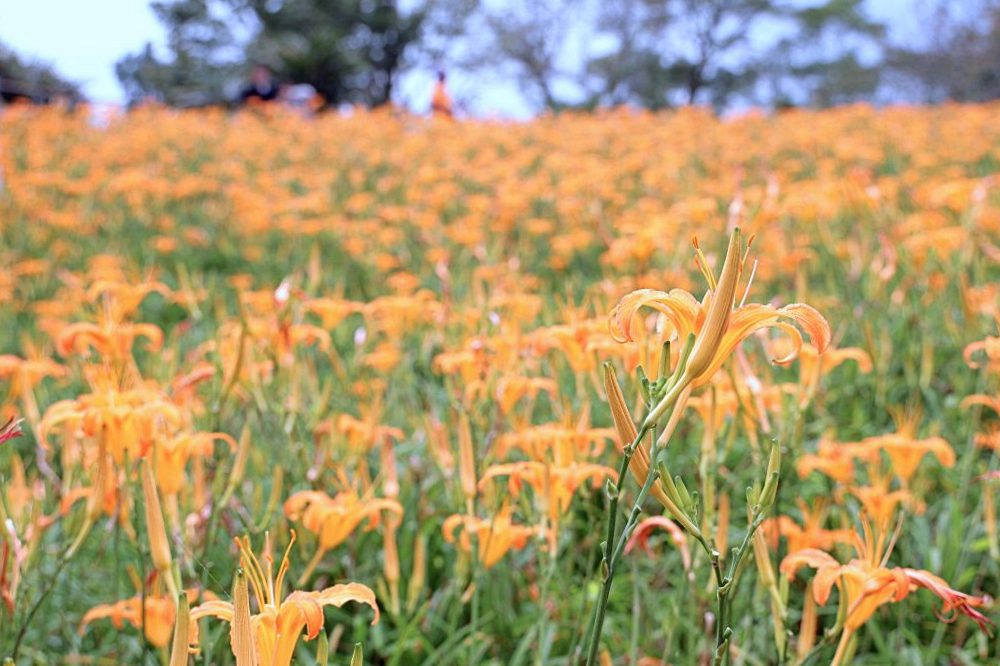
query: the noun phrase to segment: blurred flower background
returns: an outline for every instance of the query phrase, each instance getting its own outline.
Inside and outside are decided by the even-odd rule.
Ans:
[[[996,484],[1000,478],[1000,122],[1000,9],[994,2],[585,2],[167,0],[153,3],[7,3],[0,17],[0,73],[0,657],[16,663],[243,664],[994,664],[1000,657],[994,630],[1000,563]]]

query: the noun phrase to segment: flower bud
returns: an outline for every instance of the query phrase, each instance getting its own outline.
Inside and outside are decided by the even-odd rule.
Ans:
[[[248,581],[246,573],[241,567],[237,572],[233,593],[233,617],[230,629],[230,636],[231,648],[236,660],[236,666],[255,666],[257,662],[255,651],[255,645],[251,622]]]
[[[780,445],[773,440],[770,454],[763,488],[760,494],[759,502],[761,511],[766,511],[773,504],[776,497],[780,475],[781,459]]]
[[[477,483],[475,467],[475,461],[470,424],[467,416],[464,412],[460,415],[459,432],[459,449],[460,479],[462,490],[467,502],[471,503],[477,493]]]
[[[176,598],[178,592],[172,569],[172,558],[161,506],[150,459],[146,458],[140,462],[140,471],[142,488],[144,499],[144,510],[151,557],[155,569],[164,580],[172,596]]]
[[[186,593],[180,593],[176,600],[177,610],[175,620],[174,633],[171,648],[169,666],[187,666],[188,662],[190,622],[190,604]]]
[[[728,326],[741,269],[740,230],[737,226],[731,237],[719,281],[712,294],[709,310],[697,337],[684,374],[693,381],[709,367]]]

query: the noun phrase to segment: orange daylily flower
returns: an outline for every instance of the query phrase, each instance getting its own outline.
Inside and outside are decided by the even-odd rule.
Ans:
[[[855,473],[855,460],[872,462],[877,459],[878,451],[870,448],[851,443],[840,443],[824,438],[818,442],[817,454],[803,454],[795,465],[800,478],[804,478],[814,471],[818,471],[843,484],[847,484],[853,481]]]
[[[515,375],[506,375],[498,381],[495,393],[499,407],[504,414],[508,414],[519,401],[526,396],[534,400],[540,392],[547,392],[551,398],[558,393],[558,385],[553,379],[545,377],[527,377]]]
[[[101,324],[82,322],[70,324],[63,329],[56,342],[56,348],[62,356],[67,357],[74,353],[84,354],[88,348],[92,348],[101,356],[120,361],[131,358],[133,344],[137,338],[144,338],[147,342],[147,348],[154,351],[160,348],[163,342],[163,331],[155,324],[141,323],[117,322],[107,320]]]
[[[638,523],[633,533],[627,542],[624,551],[628,555],[634,548],[638,547],[651,556],[652,552],[648,542],[653,530],[659,528],[668,532],[671,540],[680,552],[683,566],[686,573],[691,571],[692,560],[685,532],[673,521],[663,516],[654,516],[643,520]]]
[[[604,478],[614,478],[615,470],[588,461],[603,452],[606,440],[614,437],[614,431],[606,428],[589,428],[590,414],[587,408],[573,426],[550,423],[527,427],[501,437],[497,442],[496,453],[502,457],[515,448],[526,453],[531,460],[494,465],[485,471],[478,485],[481,490],[491,478],[507,477],[509,490],[516,495],[524,483],[531,485],[538,510],[547,518],[550,552],[555,554],[561,518],[569,509],[573,497],[579,487],[588,481],[596,488]]]
[[[448,517],[441,526],[446,542],[455,543],[455,530],[461,526],[462,531],[458,539],[459,546],[465,552],[472,552],[472,535],[476,537],[479,559],[487,569],[492,568],[510,549],[521,549],[526,545],[529,537],[541,535],[542,529],[535,527],[513,524],[511,507],[505,503],[493,517],[484,519],[476,516],[456,514]]]
[[[314,313],[319,316],[325,329],[331,330],[352,314],[361,312],[363,303],[333,298],[313,298],[308,300],[303,304],[306,311]]]
[[[15,603],[21,575],[21,564],[26,559],[23,546],[16,541],[9,543],[6,533],[0,533],[0,600],[9,616],[13,616],[16,610]]]
[[[770,549],[776,549],[779,537],[784,536],[787,540],[788,552],[795,552],[809,548],[829,550],[839,543],[849,544],[854,542],[855,530],[843,529],[827,529],[821,526],[826,520],[828,509],[828,503],[822,499],[814,501],[811,509],[801,498],[797,503],[802,516],[801,525],[789,516],[783,515],[767,519],[761,528],[768,539]]]
[[[900,506],[911,509],[917,513],[923,512],[923,505],[907,488],[890,489],[891,480],[889,475],[883,474],[874,469],[869,469],[868,485],[862,486],[850,486],[846,489],[859,501],[866,513],[879,523],[890,520]]]
[[[133,315],[147,295],[155,292],[167,298],[171,293],[170,289],[161,282],[144,280],[139,282],[134,282],[124,279],[103,279],[99,277],[90,284],[86,292],[86,298],[89,302],[101,304],[114,321],[122,321]]]
[[[621,299],[610,315],[611,336],[620,343],[634,341],[634,333],[641,309],[649,308],[659,313],[654,334],[662,340],[674,340],[682,343],[691,335],[696,337],[688,367],[689,383],[695,387],[705,385],[745,339],[755,332],[767,328],[776,328],[791,337],[791,349],[783,356],[771,360],[783,366],[795,360],[804,342],[798,329],[784,320],[791,320],[806,330],[820,354],[830,345],[831,333],[829,324],[821,314],[809,305],[798,303],[779,308],[768,305],[736,303],[736,288],[745,263],[737,231],[733,236],[724,263],[723,273],[717,281],[698,252],[700,263],[710,288],[700,302],[690,293],[679,288],[666,292],[649,289],[635,290]],[[725,299],[721,304],[712,304],[719,298]]]
[[[23,396],[45,377],[63,377],[66,373],[65,367],[49,359],[38,356],[25,359],[12,355],[0,355],[0,379],[10,377],[10,396]]]
[[[558,350],[562,352],[573,371],[577,373],[584,373],[594,370],[597,366],[597,360],[592,342],[596,339],[605,337],[603,324],[598,318],[569,324],[563,324],[539,328],[531,332],[526,338],[525,343],[539,355],[551,350]]]
[[[797,351],[799,366],[799,382],[798,387],[800,407],[804,407],[810,403],[816,394],[821,377],[848,360],[855,362],[860,373],[870,373],[872,369],[871,357],[862,349],[855,347],[829,347],[822,353],[811,343],[803,343]],[[782,337],[772,340],[768,347],[770,353],[776,357],[783,358],[794,351],[790,339]]]
[[[868,438],[861,442],[862,445],[883,451],[888,455],[894,472],[905,485],[910,481],[923,457],[929,453],[935,455],[944,467],[951,468],[955,463],[955,452],[947,441],[938,436],[917,440],[916,433],[923,414],[920,409],[894,409],[892,413],[896,424],[897,432]]]
[[[988,336],[982,340],[976,341],[969,344],[963,349],[963,357],[966,363],[970,368],[977,369],[982,367],[986,367],[993,372],[1000,370],[1000,337]],[[983,355],[983,360],[977,360],[977,357],[981,351]]]
[[[9,474],[5,475],[5,484],[0,489],[0,598],[7,610],[9,616],[13,614],[23,570],[40,544],[42,533],[54,523],[54,518],[45,515],[42,508],[45,495],[45,485],[39,479],[28,479],[21,458],[14,453],[10,459]],[[4,432],[19,433],[17,421],[12,421],[0,428],[0,443],[2,443]]]
[[[801,567],[813,568],[817,572],[812,586],[815,600],[819,605],[825,605],[835,584],[839,587],[842,602],[847,608],[843,635],[832,665],[841,664],[851,635],[865,624],[879,606],[892,601],[901,601],[912,592],[921,588],[928,589],[942,600],[942,613],[960,613],[971,617],[985,632],[991,622],[977,609],[988,604],[988,598],[969,595],[950,588],[944,580],[927,571],[898,567],[890,568],[886,566],[893,546],[884,528],[888,523],[880,523],[881,527],[875,529],[867,519],[862,522],[863,538],[855,533],[854,546],[857,557],[844,565],[822,550],[811,548],[791,553],[781,562],[781,571],[792,579]]]
[[[402,354],[397,345],[387,342],[383,342],[378,345],[370,352],[362,356],[360,360],[361,365],[372,369],[380,373],[388,373],[398,366],[402,358]]]
[[[615,438],[615,431],[607,428],[587,428],[588,417],[585,413],[575,426],[550,423],[521,427],[516,432],[504,434],[498,438],[496,445],[496,454],[500,457],[504,457],[514,449],[520,450],[533,460],[540,461],[551,461],[558,465],[566,465],[583,457],[597,457],[605,450],[606,440]]]
[[[102,433],[116,464],[122,465],[126,454],[134,460],[145,455],[147,448],[164,428],[176,428],[182,424],[182,414],[176,405],[150,383],[138,385],[130,389],[118,390],[110,381],[102,380],[93,392],[81,395],[75,399],[57,402],[50,406],[42,419],[40,430],[44,442],[55,431],[60,431],[65,435],[79,432],[88,437],[96,437]]]
[[[971,406],[978,405],[986,407],[1000,415],[1000,396],[996,396],[981,394],[972,394],[963,399],[961,406],[966,408]]]
[[[459,375],[463,385],[467,386],[482,381],[490,367],[490,361],[488,357],[488,352],[481,340],[476,339],[467,344],[465,349],[443,352],[435,356],[432,363],[433,371],[446,375]]]
[[[246,635],[237,630],[242,613],[249,614],[248,599],[244,596],[240,605],[220,600],[208,601],[191,610],[192,621],[209,616],[215,617],[233,625],[233,654],[254,655],[248,666],[290,666],[298,640],[305,630],[307,641],[316,638],[324,625],[323,607],[330,605],[340,607],[349,602],[365,603],[374,610],[373,625],[379,621],[379,611],[373,590],[359,583],[338,584],[319,591],[294,591],[284,596],[284,579],[289,567],[288,555],[295,540],[294,531],[275,576],[269,538],[265,536],[264,567],[251,549],[248,537],[236,540],[240,551],[240,565],[255,599],[258,612],[250,617]]]
[[[991,449],[995,451],[1000,451],[1000,427],[994,426],[984,433],[977,433],[975,436],[974,441],[977,446]]]
[[[382,296],[362,305],[361,310],[367,324],[374,331],[384,332],[391,338],[397,339],[421,324],[439,320],[443,308],[436,300],[434,293],[428,290],[421,290],[412,295],[402,296]]]
[[[167,595],[160,596],[155,594],[143,596],[139,594],[133,597],[108,604],[100,604],[87,611],[81,621],[79,632],[82,636],[89,624],[98,619],[110,619],[115,629],[121,629],[126,622],[138,629],[144,628],[146,638],[154,647],[163,648],[169,645],[174,629],[176,614],[176,600]],[[195,589],[189,589],[185,591],[190,603],[197,599],[199,591]],[[192,621],[189,635],[193,643],[197,641],[197,625]]]
[[[313,570],[325,553],[343,543],[362,522],[368,520],[368,530],[376,528],[384,511],[403,516],[403,506],[395,499],[375,498],[370,491],[360,497],[355,489],[345,489],[333,497],[319,491],[302,491],[294,493],[284,502],[284,511],[289,520],[301,520],[303,527],[318,536],[317,552],[303,574],[304,579]]]
[[[193,457],[210,457],[213,453],[216,441],[227,443],[232,452],[238,447],[234,438],[226,433],[218,432],[211,433],[203,432],[181,432],[170,437],[158,439],[153,451],[158,489],[166,496],[177,495],[185,485],[186,479],[184,470],[189,459]]]
[[[932,437],[920,440],[914,438],[903,432],[898,432],[865,439],[862,443],[875,447],[886,452],[890,459],[893,471],[905,484],[913,477],[920,462],[927,454],[934,454],[945,468],[953,467],[955,463],[955,454],[953,449],[947,441],[940,437]]]
[[[185,417],[185,426],[193,429],[194,416],[204,413],[204,406],[197,393],[198,386],[215,376],[216,368],[207,362],[200,362],[188,373],[174,378],[170,385],[170,399],[181,408]]]
[[[346,438],[349,448],[356,453],[366,452],[388,440],[400,440],[405,436],[401,429],[379,423],[382,411],[381,406],[378,403],[362,410],[362,419],[346,413],[338,415],[335,420],[322,422],[316,429],[317,434],[328,433],[335,430]]]
[[[509,477],[508,485],[512,495],[517,496],[523,483],[527,483],[532,487],[539,511],[548,518],[550,527],[549,531],[553,556],[561,517],[568,511],[573,497],[579,487],[589,480],[596,489],[604,478],[615,478],[616,472],[606,466],[573,461],[565,466],[547,462],[533,461],[522,461],[510,463],[494,465],[486,470],[479,483],[480,490],[492,479],[499,477]]]

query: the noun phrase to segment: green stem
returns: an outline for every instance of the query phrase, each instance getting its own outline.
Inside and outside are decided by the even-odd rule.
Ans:
[[[658,475],[655,470],[650,469],[644,484],[633,506],[624,529],[616,541],[615,532],[621,488],[628,472],[628,467],[637,447],[641,445],[641,441],[646,434],[652,430],[652,426],[644,423],[633,442],[624,452],[619,471],[617,486],[610,500],[608,526],[601,566],[603,583],[601,593],[595,608],[588,644],[587,666],[593,666],[596,662],[601,633],[616,566],[627,540],[634,528],[643,503]],[[655,460],[656,444],[654,440],[650,454],[650,460]]]
[[[726,575],[720,578],[721,574],[721,567],[718,562],[718,551],[712,551],[713,567],[716,572],[717,581],[721,580],[717,592],[718,613],[717,611],[715,666],[719,666],[729,662],[729,643],[733,632],[729,625],[735,588],[741,564],[750,548],[750,543],[754,534],[764,520],[765,511],[756,511],[753,516],[744,539],[738,548],[733,550],[733,557]],[[707,545],[703,542],[703,548]]]
[[[637,558],[632,558],[633,599],[632,610],[632,630],[629,653],[629,664],[637,664],[639,661],[639,646],[640,624],[642,606],[641,601],[641,592],[638,571],[638,562]]]
[[[20,648],[28,628],[32,623],[34,617],[41,607],[44,601],[55,587],[63,570],[68,563],[70,558],[64,555],[60,560],[48,586],[44,589],[28,612],[18,633],[12,651],[12,659],[16,662]]]
[[[551,582],[556,569],[558,550],[558,534],[556,540],[556,545],[552,553],[548,554],[545,570],[542,581],[539,610],[539,616],[536,626],[538,638],[538,651],[536,657],[536,663],[540,666],[545,663],[548,650],[546,646],[546,637],[548,633],[549,619],[547,611]]]

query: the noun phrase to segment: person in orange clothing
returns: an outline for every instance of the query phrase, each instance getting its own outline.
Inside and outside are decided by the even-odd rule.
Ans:
[[[436,116],[451,118],[453,117],[453,112],[452,101],[446,86],[446,76],[443,71],[439,71],[437,75],[437,81],[434,88],[431,103],[431,107],[432,113]]]

